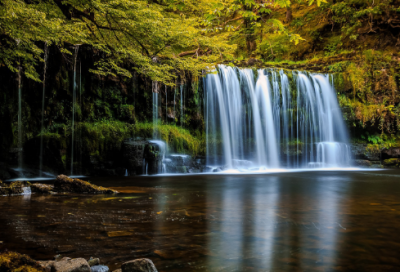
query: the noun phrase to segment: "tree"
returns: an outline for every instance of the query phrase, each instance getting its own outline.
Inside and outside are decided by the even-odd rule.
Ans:
[[[236,42],[244,37],[246,44],[247,54],[250,55],[256,50],[256,41],[257,33],[269,33],[271,32],[289,36],[290,42],[294,42],[296,44],[303,39],[297,34],[291,33],[286,29],[281,21],[276,19],[272,16],[274,11],[279,8],[290,8],[291,2],[290,0],[277,0],[273,2],[269,2],[262,0],[228,0],[215,3],[213,10],[206,17],[206,22],[210,30],[214,32],[229,31],[235,33],[231,35],[231,41]],[[319,6],[325,0],[307,0],[307,4],[311,5],[315,3]]]
[[[105,56],[99,60],[92,72],[102,75],[120,75],[131,77],[131,72],[127,67],[133,66],[136,71],[143,74],[156,81],[172,84],[177,73],[187,71],[196,75],[203,69],[211,68],[222,57],[230,57],[233,47],[226,44],[223,37],[206,35],[199,25],[202,10],[192,8],[203,4],[206,9],[209,2],[200,3],[193,1],[177,2],[173,0],[157,1],[116,0],[112,1],[98,0],[38,0],[34,1],[10,0],[3,0],[0,5],[0,65],[4,65],[14,72],[18,71],[20,66],[27,77],[39,81],[39,77],[35,69],[36,64],[42,60],[41,56],[43,51],[39,46],[45,43],[56,46],[65,54],[71,54],[72,45],[82,44],[91,46],[95,50]],[[194,55],[184,54],[189,50],[194,50]]]

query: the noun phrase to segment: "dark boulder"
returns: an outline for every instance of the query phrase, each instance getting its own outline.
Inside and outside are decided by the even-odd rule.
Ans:
[[[165,146],[163,142],[159,141],[150,141],[146,144],[143,155],[144,161],[145,166],[144,164],[146,174],[152,175],[162,173],[163,169],[163,161],[165,154]]]

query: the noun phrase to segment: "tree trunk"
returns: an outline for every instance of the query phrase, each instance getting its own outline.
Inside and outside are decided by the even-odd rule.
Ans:
[[[292,10],[291,7],[287,7],[286,16],[286,22],[289,23],[291,22],[293,18],[292,14]]]

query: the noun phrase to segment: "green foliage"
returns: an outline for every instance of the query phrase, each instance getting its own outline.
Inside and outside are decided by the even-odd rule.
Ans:
[[[4,65],[14,72],[18,72],[20,68],[27,77],[40,81],[35,65],[42,60],[41,55],[44,51],[38,47],[38,42],[56,45],[62,54],[69,55],[73,54],[71,45],[89,45],[100,57],[95,62],[95,66],[91,71],[103,76],[112,75],[132,76],[130,67],[154,80],[171,84],[175,83],[176,72],[188,71],[197,76],[202,69],[208,70],[221,56],[230,57],[232,47],[226,44],[221,36],[211,36],[203,35],[202,30],[199,24],[200,20],[199,14],[204,13],[209,5],[207,1],[201,2],[196,1],[180,2],[176,10],[174,1],[167,0],[163,2],[119,0],[112,1],[88,0],[77,1],[73,0],[30,1],[16,0],[4,0],[0,6],[0,65]],[[196,58],[185,58],[180,56],[180,52],[193,49],[202,50],[208,54],[202,54]]]

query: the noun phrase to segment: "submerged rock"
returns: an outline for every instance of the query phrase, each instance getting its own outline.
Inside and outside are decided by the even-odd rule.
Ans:
[[[89,266],[95,266],[100,264],[100,259],[98,258],[93,258],[91,257],[88,261]]]
[[[70,258],[65,257],[60,260],[61,261],[55,262],[53,263],[52,270],[50,271],[59,272],[89,272],[92,270],[91,269],[88,263],[85,259],[81,258],[72,259]]]
[[[117,191],[107,188],[99,186],[94,185],[88,182],[78,179],[72,179],[65,175],[59,175],[56,180],[54,184],[54,190],[57,192],[62,192],[81,193],[104,194],[111,194],[118,193]]]
[[[109,272],[109,267],[104,265],[96,265],[91,267],[91,272]]]
[[[143,259],[138,259],[130,261],[123,263],[121,267],[122,271],[123,272],[157,272],[157,270],[155,266],[151,260],[150,259],[142,258]]]

